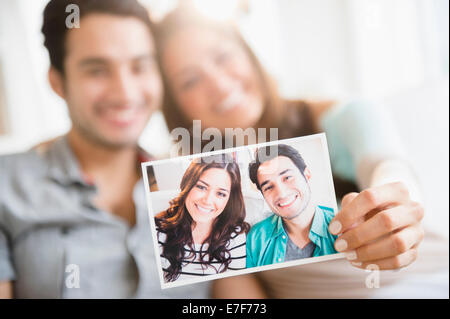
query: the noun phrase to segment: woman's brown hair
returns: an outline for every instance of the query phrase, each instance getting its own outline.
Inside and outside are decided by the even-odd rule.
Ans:
[[[210,156],[194,160],[187,169],[180,184],[181,193],[169,203],[171,207],[155,216],[155,223],[158,231],[166,235],[165,243],[161,243],[163,247],[162,256],[168,260],[171,265],[165,270],[165,281],[175,281],[180,275],[185,258],[191,258],[195,256],[185,256],[185,245],[190,247],[191,251],[195,250],[192,235],[192,227],[194,222],[185,205],[186,197],[205,171],[212,168],[218,168],[226,170],[231,180],[230,196],[224,210],[213,222],[212,231],[202,245],[209,244],[206,252],[200,256],[201,267],[213,267],[210,261],[214,260],[220,262],[220,266],[216,269],[217,273],[226,271],[231,261],[231,255],[227,246],[231,238],[239,234],[248,232],[250,226],[245,220],[245,207],[241,187],[241,179],[239,166],[230,156],[224,154],[216,156]]]

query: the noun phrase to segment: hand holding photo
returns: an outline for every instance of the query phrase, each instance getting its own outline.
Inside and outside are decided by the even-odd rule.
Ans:
[[[204,154],[199,154],[166,160],[148,162],[143,164],[151,227],[162,288],[166,288],[264,270],[339,258],[343,254],[337,254],[334,245],[337,236],[330,233],[328,229],[337,207],[325,134],[315,135],[230,149]],[[152,181],[151,187],[147,181]]]

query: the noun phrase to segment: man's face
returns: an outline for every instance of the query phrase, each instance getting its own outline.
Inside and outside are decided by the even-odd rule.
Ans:
[[[302,174],[299,169],[290,158],[283,156],[278,156],[260,165],[257,172],[257,178],[263,195],[267,203],[275,214],[283,218],[292,219],[300,215],[308,205],[311,197],[311,191],[306,179]]]
[[[159,106],[162,95],[162,84],[155,60],[155,50],[153,40],[150,32],[145,24],[136,18],[132,17],[123,17],[106,14],[90,14],[83,18],[80,23],[81,28],[69,30],[66,37],[66,54],[64,62],[65,74],[63,81],[63,96],[67,103],[73,124],[73,129],[92,142],[108,147],[119,148],[135,145],[139,137],[146,125],[153,111]]]

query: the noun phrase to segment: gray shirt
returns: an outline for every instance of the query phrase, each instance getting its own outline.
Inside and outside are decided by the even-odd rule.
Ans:
[[[286,237],[288,237],[286,245],[285,261],[289,261],[296,260],[304,258],[308,258],[312,257],[316,246],[315,245],[312,241],[308,243],[305,247],[301,248],[300,248],[291,240],[289,236]]]
[[[136,212],[136,225],[131,228],[127,222],[109,212],[100,210],[91,203],[97,188],[83,179],[77,160],[69,146],[66,137],[62,137],[53,143],[42,155],[33,150],[25,153],[0,157],[0,281],[13,280],[15,297],[20,298],[196,298],[208,298],[208,284],[205,283],[161,290],[156,264],[142,178],[135,187],[133,195]]]

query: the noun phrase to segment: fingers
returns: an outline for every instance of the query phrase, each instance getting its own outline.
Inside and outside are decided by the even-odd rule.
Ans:
[[[422,226],[418,223],[384,237],[377,241],[360,247],[354,250],[349,250],[347,253],[347,259],[353,262],[373,263],[373,261],[396,257],[402,255],[412,249],[415,249],[424,237],[424,232]]]
[[[358,194],[359,193],[353,192],[346,194],[343,198],[341,202],[341,207],[344,207],[348,205]]]
[[[368,220],[360,224],[341,235],[335,243],[335,248],[339,251],[350,250],[358,248],[399,229],[418,223],[424,217],[424,207],[418,203],[412,202],[405,205],[402,205],[387,209],[378,213]]]
[[[409,200],[409,193],[404,183],[396,182],[364,190],[356,196],[350,201],[350,195],[346,200],[347,205],[342,207],[342,209],[335,217],[330,224],[329,230],[333,234],[337,235],[345,231],[349,228],[359,219],[370,212],[378,208],[382,208],[394,204],[400,204]]]
[[[382,259],[370,261],[371,262],[363,262],[355,261],[351,262],[353,266],[363,269],[371,269],[388,270],[392,270],[401,268],[405,267],[409,265],[417,259],[418,253],[417,248],[413,248],[399,255]],[[372,265],[376,265],[375,267]]]

